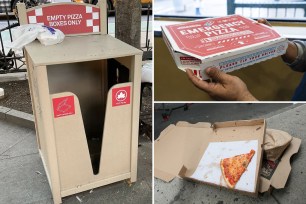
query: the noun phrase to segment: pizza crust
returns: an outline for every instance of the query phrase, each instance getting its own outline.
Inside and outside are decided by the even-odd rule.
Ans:
[[[223,159],[221,159],[220,164],[221,169],[222,173],[222,175],[225,181],[230,188],[234,188],[236,186],[231,184],[230,183],[226,177],[225,178],[225,173],[223,165]]]

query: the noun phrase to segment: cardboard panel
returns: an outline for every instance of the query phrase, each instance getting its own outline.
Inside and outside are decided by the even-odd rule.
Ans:
[[[265,123],[263,119],[258,120],[242,121],[234,121],[218,123],[213,124],[212,127],[206,127],[209,125],[192,125],[185,122],[179,124],[183,127],[171,125],[162,132],[158,140],[156,140],[154,145],[155,155],[154,154],[155,162],[154,173],[155,177],[159,178],[166,181],[169,181],[179,174],[179,175],[189,179],[196,169],[206,149],[211,142],[245,141],[246,140],[257,140],[259,145],[256,150],[258,153],[256,164],[255,177],[256,182],[255,187],[255,193],[252,195],[256,195],[257,191],[259,171],[262,157],[262,148],[261,146],[265,132]],[[182,167],[184,167],[180,173]]]
[[[171,125],[166,128],[161,134],[158,139],[154,143],[154,176],[168,182],[178,175],[181,168],[185,163],[185,159],[189,159],[192,154],[194,154],[194,151],[198,151],[203,141],[203,137],[209,139],[209,135],[213,133],[209,123],[205,123],[191,124],[184,122],[178,122],[178,125]],[[191,132],[190,129],[194,129]]]
[[[113,97],[117,96],[113,94],[113,90],[116,89],[123,90],[130,86],[130,93],[125,97],[131,99],[133,92],[133,87],[131,82],[126,83],[117,84],[110,89],[108,93],[106,110],[105,119],[103,139],[100,166],[100,171],[98,177],[102,179],[130,172],[131,162],[131,144],[132,138],[131,134],[132,128],[132,123],[130,122],[132,117],[132,109],[133,101],[131,100],[129,104],[123,104],[119,106],[113,106]]]
[[[58,99],[62,99],[64,102],[66,97],[74,97],[74,104],[63,103],[61,107],[66,106],[63,111],[68,110],[74,108],[76,113],[73,114],[55,118],[53,114],[53,118],[55,133],[55,137],[57,150],[59,157],[58,156],[59,171],[61,180],[60,184],[61,190],[65,190],[76,186],[90,182],[93,172],[86,137],[79,101],[76,95],[70,92],[65,92],[57,94],[51,94],[51,100]],[[59,109],[61,108],[53,105],[52,110]]]
[[[300,147],[301,143],[301,139],[293,137],[293,138],[290,144],[284,152],[282,157],[278,160],[278,164],[272,169],[270,170],[272,175],[270,179],[266,178],[262,176],[260,177],[260,181],[259,192],[263,193],[264,192],[268,191],[272,187],[276,188],[277,189],[284,188],[287,181],[290,173],[291,171],[290,159],[293,154],[297,153]]]
[[[60,103],[61,107],[66,106],[58,109],[64,111],[63,115],[60,117],[54,117],[55,133],[58,155],[62,155],[58,158],[59,164],[59,168],[61,180],[61,191],[67,191],[89,183],[101,181],[105,179],[127,174],[130,173],[131,149],[131,123],[127,122],[131,119],[132,103],[119,106],[112,106],[112,89],[130,87],[132,90],[132,83],[124,83],[122,84],[118,84],[111,88],[108,94],[102,145],[99,173],[95,175],[93,173],[86,136],[80,105],[78,98],[75,94],[67,92],[51,95],[51,100],[58,99],[58,100],[62,99],[63,103]],[[70,104],[65,98],[74,97],[74,104]],[[71,115],[69,109],[73,109],[74,107],[75,113]],[[53,106],[52,108],[53,112],[59,106]],[[69,112],[66,116],[65,111]],[[132,97],[130,95],[126,97]]]

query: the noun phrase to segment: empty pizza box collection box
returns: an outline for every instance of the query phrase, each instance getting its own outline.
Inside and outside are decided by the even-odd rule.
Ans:
[[[207,67],[216,67],[225,72],[230,72],[266,60],[279,56],[285,53],[288,45],[287,39],[276,32],[273,28],[263,24],[258,23],[251,19],[238,15],[229,15],[229,16],[214,18],[209,18],[198,20],[161,26],[163,38],[177,66],[180,70],[191,69],[199,78],[208,79],[204,71]]]
[[[186,122],[179,122],[175,125],[169,125],[166,129],[162,131],[159,137],[154,144],[154,176],[168,183],[176,177],[202,183],[229,188],[223,178],[221,173],[220,162],[221,158],[226,158],[250,152],[250,150],[254,150],[255,154],[253,157],[246,170],[232,190],[237,191],[253,196],[257,196],[259,192],[263,193],[273,188],[279,189],[284,187],[291,171],[290,158],[293,154],[297,153],[301,143],[300,139],[293,137],[291,141],[279,159],[273,162],[265,159],[263,148],[264,139],[266,132],[266,123],[264,119],[258,119],[254,120],[245,120],[222,122],[217,122],[213,124],[204,122],[193,124]]]

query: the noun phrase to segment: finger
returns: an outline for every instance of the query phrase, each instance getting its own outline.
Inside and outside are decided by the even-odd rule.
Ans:
[[[209,83],[198,78],[192,71],[193,70],[187,69],[186,72],[189,79],[195,86],[207,92],[211,92],[211,86],[209,86]]]
[[[273,26],[266,20],[267,19],[262,18],[257,20],[258,22],[259,23],[267,25],[271,27]]]
[[[207,75],[211,77],[213,80],[217,80],[215,81],[222,83],[220,84],[224,84],[227,83],[230,79],[230,75],[227,74],[219,70],[218,68],[212,67],[213,68],[208,68],[205,70]]]

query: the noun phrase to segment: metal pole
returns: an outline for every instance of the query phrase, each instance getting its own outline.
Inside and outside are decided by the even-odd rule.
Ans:
[[[148,52],[149,48],[149,41],[148,43],[149,39],[148,41],[149,26],[149,18],[150,14],[149,16],[150,13],[151,5],[149,2],[148,6],[147,15],[147,23],[146,38],[146,47]]]
[[[2,32],[0,32],[0,40],[2,47],[3,56],[4,60],[4,65],[5,67],[7,63],[6,58],[4,47],[2,37]],[[3,69],[5,70],[4,67]]]
[[[10,36],[10,39],[12,43],[13,41],[12,35],[11,31],[11,27],[8,13],[6,6],[5,8],[6,12],[6,16],[7,20],[8,28]],[[17,64],[15,52],[13,52],[14,60],[15,68],[17,71]]]

